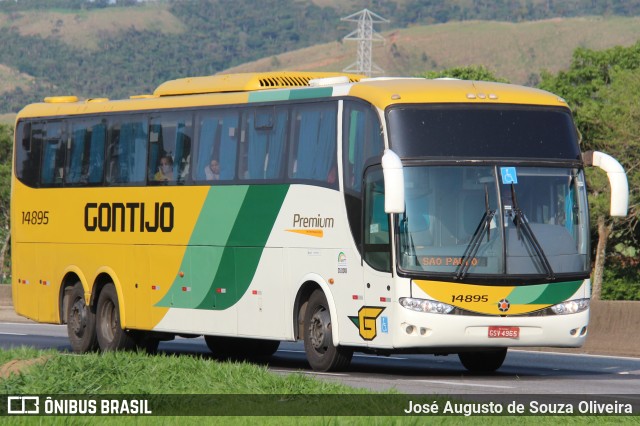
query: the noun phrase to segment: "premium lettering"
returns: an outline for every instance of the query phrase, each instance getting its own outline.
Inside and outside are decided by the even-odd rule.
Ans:
[[[128,203],[86,203],[84,210],[84,226],[87,231],[92,232],[161,232],[171,232],[174,226],[174,205],[170,202],[156,202],[152,205],[138,202],[132,202]]]
[[[294,214],[293,221],[293,227],[310,228],[334,228],[334,218],[322,218],[319,213],[316,217],[304,217],[299,214]]]

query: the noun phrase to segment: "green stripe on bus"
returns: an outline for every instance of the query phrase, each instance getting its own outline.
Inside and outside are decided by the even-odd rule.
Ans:
[[[299,90],[292,90],[289,99],[293,100],[326,97],[331,97],[333,93],[333,87],[323,87],[321,88],[315,88]]]
[[[197,309],[225,309],[236,303],[247,290],[255,274],[261,256],[276,219],[280,210],[289,187],[288,185],[250,186],[230,235],[210,291],[198,305]]]
[[[331,97],[333,94],[333,87],[322,87],[320,88],[308,88],[292,90],[288,89],[282,90],[270,90],[258,91],[249,93],[249,102],[265,102],[270,101],[293,100],[310,99],[314,98]]]
[[[262,91],[250,92],[249,95],[248,102],[262,102],[275,101],[288,100],[290,95],[290,90],[286,89],[287,90],[266,90]]]
[[[539,297],[531,302],[533,304],[554,304],[562,302],[566,300],[574,294],[580,287],[583,283],[583,281],[572,281],[568,282],[564,282],[548,284],[545,289]]]
[[[258,186],[230,186],[212,187],[206,199],[182,261],[180,271],[189,271],[184,277],[176,277],[170,289],[157,306],[180,308],[213,309],[225,309],[236,303],[246,291],[254,275],[263,251],[289,187],[288,185],[262,185]]]
[[[539,297],[544,292],[546,288],[549,284],[542,284],[538,285],[534,285],[515,287],[511,293],[507,297],[510,303],[517,304],[530,304]]]

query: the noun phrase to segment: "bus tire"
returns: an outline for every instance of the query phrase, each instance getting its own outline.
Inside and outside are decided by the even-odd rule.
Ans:
[[[353,354],[353,350],[334,346],[332,338],[332,327],[329,306],[322,290],[317,289],[310,296],[307,307],[305,311],[304,324],[304,346],[308,362],[313,370],[320,371],[335,371],[345,369],[350,364]]]
[[[96,350],[98,346],[96,331],[96,318],[90,307],[85,304],[84,291],[82,284],[78,281],[73,285],[68,303],[66,316],[67,320],[67,331],[71,346],[74,352],[79,353],[84,353]]]
[[[112,351],[132,349],[136,347],[136,343],[131,334],[124,330],[121,326],[117,293],[115,287],[112,283],[108,283],[104,287],[99,295],[96,314],[96,319],[97,323],[96,327],[98,343],[102,351]]]
[[[281,342],[277,340],[254,339],[218,336],[204,336],[207,345],[214,357],[221,359],[238,359],[261,360],[267,359],[276,352]]]
[[[462,352],[458,354],[460,360],[464,367],[471,372],[482,373],[494,372],[501,367],[505,359],[507,352],[507,348],[493,350],[469,352]]]

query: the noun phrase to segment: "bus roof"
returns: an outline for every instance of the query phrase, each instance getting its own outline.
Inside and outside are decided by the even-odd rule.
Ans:
[[[138,95],[122,100],[111,100],[104,98],[80,100],[74,96],[59,96],[45,98],[45,102],[28,105],[19,112],[17,118],[61,116],[149,110],[273,101],[295,99],[306,99],[336,96],[353,96],[370,102],[377,107],[383,109],[393,104],[426,103],[485,103],[568,106],[563,99],[546,91],[522,86],[499,83],[450,79],[402,78],[367,78],[361,75],[340,73],[286,72],[270,72],[220,75],[179,79],[163,83],[150,95]]]
[[[383,109],[392,104],[419,103],[488,103],[567,106],[566,101],[558,96],[542,90],[516,85],[491,82],[450,79],[395,78],[375,78],[361,80],[359,84],[354,84],[349,93],[353,96],[365,99]]]

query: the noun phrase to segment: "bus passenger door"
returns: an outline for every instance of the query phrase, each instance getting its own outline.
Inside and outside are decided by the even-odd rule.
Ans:
[[[382,347],[391,347],[391,339],[389,327],[389,320],[391,316],[393,287],[391,258],[391,229],[389,217],[384,210],[384,185],[382,169],[378,166],[368,168],[364,180],[363,225],[363,277],[365,289],[365,303],[359,314],[360,336],[367,341],[369,346]]]

